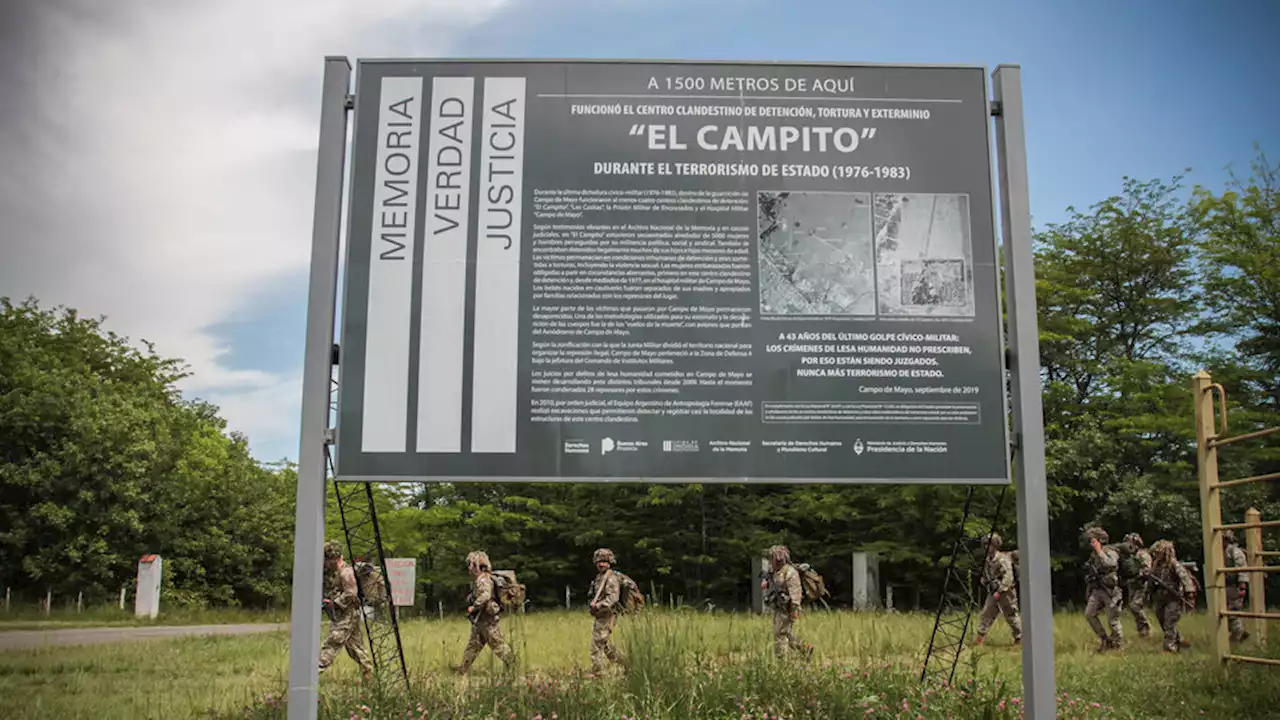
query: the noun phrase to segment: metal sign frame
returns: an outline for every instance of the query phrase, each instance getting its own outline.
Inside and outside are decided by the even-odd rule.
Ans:
[[[1053,718],[1055,711],[1047,498],[1037,322],[1020,67],[1000,64],[991,75],[991,115],[995,116],[995,144],[988,139],[988,155],[997,152],[1005,272],[1003,299],[1007,313],[1007,356],[1002,364],[1012,383],[1012,407],[1002,384],[1005,408],[1013,410],[1013,476],[1017,491],[1018,538],[1023,560],[1021,588],[1024,630],[1023,671],[1025,706],[1031,718]],[[299,720],[317,717],[320,609],[316,601],[321,590],[326,478],[325,446],[334,444],[335,432],[328,425],[332,366],[337,363],[334,341],[338,288],[339,256],[348,113],[356,104],[350,93],[351,66],[346,57],[326,57],[319,139],[304,368],[295,537],[288,703],[288,717]],[[790,62],[783,63],[635,60],[645,64],[677,64],[789,65],[822,67],[961,68],[986,69],[981,66],[957,65]],[[621,60],[452,59],[434,62],[554,63],[629,62]],[[667,482],[716,481],[704,478],[663,479]],[[366,481],[395,481],[407,478],[357,478]],[[488,478],[511,482],[520,478]],[[633,478],[649,483],[659,479]]]

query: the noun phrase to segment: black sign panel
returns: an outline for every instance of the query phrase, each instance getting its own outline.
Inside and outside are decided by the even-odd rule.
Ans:
[[[946,483],[1007,483],[1008,451],[985,72],[980,68],[691,63],[372,61],[359,63],[342,346],[337,465],[340,480],[474,479]]]

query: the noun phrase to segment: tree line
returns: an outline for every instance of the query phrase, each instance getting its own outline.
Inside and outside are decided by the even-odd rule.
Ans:
[[[1199,559],[1201,544],[1190,376],[1203,367],[1227,390],[1232,434],[1280,423],[1280,168],[1259,152],[1246,177],[1233,176],[1223,189],[1183,188],[1182,177],[1146,182],[1124,177],[1119,193],[1034,232],[1036,258],[1055,599],[1080,603],[1081,527],[1100,522],[1117,542],[1126,531],[1174,541],[1183,559]],[[174,385],[187,370],[144,343],[141,349],[73,310],[5,299],[0,300],[0,584],[32,595],[77,593],[110,599],[132,581],[139,555],[156,551],[166,558],[166,599],[182,604],[264,606],[289,602],[295,471],[289,463],[258,463],[208,402],[184,399]],[[566,585],[580,599],[592,575],[591,550],[608,545],[641,587],[695,606],[742,607],[750,599],[752,558],[779,541],[825,575],[838,603],[852,601],[852,552],[877,553],[883,584],[894,584],[898,604],[928,606],[939,590],[938,561],[950,552],[968,489],[953,486],[759,485],[657,485],[522,483],[377,486],[376,499],[388,556],[417,558],[420,599],[458,609],[468,581],[462,559],[470,549],[485,548],[499,567],[517,570],[535,608],[562,604]],[[1220,465],[1223,478],[1280,473],[1280,442],[1273,438],[1224,449]],[[1011,546],[1016,540],[1013,486],[975,489],[968,533],[984,533],[1001,505],[999,528]],[[1280,519],[1280,488],[1273,483],[1234,488],[1224,494],[1224,517],[1239,518],[1251,506]],[[331,491],[328,536],[342,538]]]

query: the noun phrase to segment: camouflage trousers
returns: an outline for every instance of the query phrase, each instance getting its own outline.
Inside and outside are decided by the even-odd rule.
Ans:
[[[319,659],[319,668],[323,671],[331,665],[340,649],[345,649],[348,655],[358,663],[365,674],[372,673],[372,665],[362,646],[362,638],[360,630],[360,614],[357,608],[340,616],[333,622],[329,633],[322,646]]]
[[[1163,649],[1172,652],[1179,652],[1182,638],[1177,629],[1177,624],[1183,612],[1183,603],[1177,598],[1170,599],[1162,596],[1157,602],[1154,610],[1163,634]]]
[[[609,615],[602,617],[595,617],[592,630],[591,664],[593,673],[599,674],[603,671],[606,658],[610,661],[626,666],[626,660],[624,656],[611,641],[616,616]]]
[[[794,621],[791,616],[790,612],[775,610],[773,618],[774,653],[776,657],[784,657],[788,651],[798,651],[807,652],[810,648],[798,638],[793,629]]]
[[[1138,634],[1143,637],[1147,636],[1150,631],[1150,624],[1145,611],[1146,598],[1145,593],[1145,587],[1144,583],[1130,582],[1128,586],[1128,609],[1134,618]]]
[[[1230,611],[1244,611],[1247,595],[1240,594],[1238,584],[1227,584],[1227,593],[1226,609]],[[1244,639],[1245,633],[1243,619],[1234,616],[1227,618],[1231,641],[1240,641]]]
[[[1106,610],[1107,623],[1111,631],[1110,638],[1116,645],[1122,644],[1123,636],[1119,618],[1121,612],[1122,592],[1119,587],[1109,589],[1103,588],[1092,588],[1089,593],[1086,609],[1086,620],[1097,636],[1104,639],[1108,637],[1107,633],[1097,616],[1101,611]]]
[[[1002,615],[1010,628],[1015,642],[1021,639],[1022,629],[1017,600],[1016,591],[1011,590],[1000,594],[1000,598],[997,600],[994,593],[989,594],[981,614],[977,633],[977,637],[985,637],[997,615]]]
[[[500,659],[507,668],[512,668],[514,661],[514,654],[502,635],[499,616],[493,615],[483,615],[476,619],[466,646],[460,671],[466,672],[486,645],[490,647],[494,655]]]

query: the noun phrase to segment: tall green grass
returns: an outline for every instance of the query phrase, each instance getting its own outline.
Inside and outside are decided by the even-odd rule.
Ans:
[[[322,718],[464,718],[586,720],[617,718],[742,720],[749,718],[1018,718],[1021,709],[1020,652],[1011,645],[1007,627],[997,624],[984,647],[966,651],[953,688],[927,690],[919,684],[919,664],[933,624],[931,615],[815,612],[803,616],[796,631],[817,648],[808,664],[773,660],[769,619],[750,615],[650,609],[619,621],[615,641],[632,661],[629,674],[615,668],[602,680],[588,679],[591,618],[585,613],[552,612],[506,618],[502,628],[517,654],[518,672],[510,678],[486,649],[467,678],[452,676],[448,666],[459,661],[470,627],[462,618],[407,620],[401,624],[412,681],[408,695],[391,694],[375,683],[360,683],[355,664],[343,655],[321,679]],[[0,713],[4,717],[168,718],[201,716],[283,718],[289,638],[284,632],[240,637],[196,638],[9,652],[0,657],[0,697],[11,698]],[[1127,618],[1128,645],[1122,653],[1095,655],[1095,643],[1081,614],[1059,614],[1055,626],[1056,673],[1062,717],[1177,718],[1280,718],[1280,669],[1267,667],[1217,666],[1208,645],[1210,624],[1204,614],[1187,617],[1181,626],[1194,645],[1184,655],[1161,655],[1158,638],[1137,639]]]
[[[966,651],[953,688],[923,695],[918,672],[933,624],[931,614],[819,612],[804,615],[797,632],[817,648],[810,663],[778,662],[773,659],[769,620],[753,615],[656,610],[620,620],[614,639],[632,662],[630,674],[615,669],[605,681],[588,680],[591,619],[584,613],[553,612],[504,620],[506,636],[518,653],[518,678],[509,681],[487,650],[465,680],[452,677],[447,668],[459,660],[469,627],[464,621],[427,621],[404,625],[412,689],[406,697],[388,697],[377,688],[355,684],[354,664],[346,661],[324,689],[323,717],[336,717],[485,718],[734,718],[772,716],[787,718],[1013,718],[1021,716],[1021,656],[1003,623],[992,630],[988,646]],[[1199,615],[1183,619],[1182,628],[1195,645],[1181,656],[1162,655],[1158,637],[1139,639],[1127,623],[1128,645],[1122,653],[1095,654],[1096,642],[1080,613],[1056,616],[1055,648],[1061,717],[1191,718],[1195,717],[1280,718],[1280,670],[1257,666],[1220,668],[1211,657],[1208,619]],[[254,707],[251,716],[277,717],[277,710]]]

